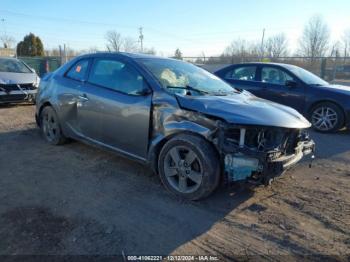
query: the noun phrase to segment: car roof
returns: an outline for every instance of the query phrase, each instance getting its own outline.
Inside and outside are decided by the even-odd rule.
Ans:
[[[291,67],[295,67],[294,65],[290,64],[282,63],[264,62],[243,62],[241,63],[231,64],[218,69],[214,72],[216,73],[220,71],[225,70],[231,67],[238,66],[249,66],[256,65],[254,66],[265,65],[278,66],[282,67],[286,69],[290,69]]]
[[[134,59],[150,58],[163,59],[168,59],[170,58],[161,57],[153,55],[137,53],[119,52],[97,52],[95,53],[87,54],[79,56],[80,58],[85,57],[101,57],[106,56],[111,57],[115,56],[116,57],[124,57]]]
[[[234,65],[272,65],[284,67],[290,66],[290,64],[282,63],[265,62],[242,62],[244,63],[231,64]]]

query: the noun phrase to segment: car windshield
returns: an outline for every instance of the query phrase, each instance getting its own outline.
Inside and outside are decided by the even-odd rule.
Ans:
[[[312,85],[328,85],[328,83],[319,77],[312,73],[302,68],[295,66],[288,66],[288,69],[293,73],[299,78],[307,84]]]
[[[32,73],[32,72],[23,62],[13,59],[0,59],[0,72],[20,73]]]
[[[141,59],[142,64],[154,75],[164,88],[174,93],[196,95],[204,95],[208,94],[213,95],[226,95],[236,91],[235,89],[214,75],[201,68],[189,63],[177,60],[167,59],[158,59],[154,58],[152,59]]]

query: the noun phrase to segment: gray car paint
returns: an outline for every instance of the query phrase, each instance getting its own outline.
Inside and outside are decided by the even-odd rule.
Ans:
[[[272,125],[293,128],[305,128],[310,126],[309,122],[303,118],[300,114],[293,110],[268,101],[259,99],[244,92],[235,94],[234,97],[208,96],[195,97],[189,96],[180,96],[169,93],[162,89],[150,75],[148,81],[154,81],[151,86],[153,93],[138,97],[127,95],[123,95],[114,91],[106,91],[96,87],[92,88],[85,82],[80,82],[63,77],[66,70],[78,60],[76,59],[64,66],[46,80],[42,81],[37,100],[37,118],[44,104],[50,103],[56,111],[60,120],[63,133],[67,136],[110,149],[134,159],[153,163],[161,145],[172,135],[182,132],[190,132],[209,138],[217,129],[221,120],[231,123],[268,126]],[[143,74],[147,73],[142,66],[134,67]],[[118,59],[124,59],[118,54],[114,57]],[[103,56],[107,54],[97,54],[95,56]]]
[[[223,119],[229,123],[235,124],[250,125],[271,126],[289,128],[309,128],[311,125],[302,115],[292,108],[263,99],[257,97],[245,91],[225,96],[202,96],[198,97],[192,96],[185,96],[177,95],[180,106],[187,109],[197,111],[205,114]]]

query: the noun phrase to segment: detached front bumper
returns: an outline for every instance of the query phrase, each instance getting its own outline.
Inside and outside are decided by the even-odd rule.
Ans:
[[[284,170],[289,168],[298,163],[304,156],[309,156],[307,155],[313,156],[313,155],[315,151],[315,144],[313,140],[309,140],[311,141],[299,142],[299,143],[297,147],[295,149],[295,153],[291,155],[283,156],[275,160],[270,161],[273,164],[278,164],[282,165],[283,169]]]
[[[277,149],[264,152],[260,152],[255,149],[244,146],[226,145],[224,159],[225,172],[228,182],[235,182],[245,180],[260,183],[268,183],[271,179],[284,173],[284,171],[296,164],[305,157],[309,156],[311,161],[314,157],[315,147],[315,142],[307,137],[302,137],[295,142],[294,146],[286,150]]]

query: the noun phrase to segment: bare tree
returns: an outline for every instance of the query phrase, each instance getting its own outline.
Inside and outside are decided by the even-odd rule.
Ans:
[[[175,51],[174,56],[174,58],[181,60],[182,60],[182,53],[178,47]]]
[[[226,48],[220,59],[223,61],[229,61],[232,63],[236,62],[240,62],[259,59],[263,56],[262,54],[261,43],[258,42],[260,41],[247,41],[243,39],[236,39],[227,47]]]
[[[224,55],[229,56],[237,56],[242,57],[247,55],[248,48],[247,45],[247,41],[243,39],[237,39],[233,41],[232,41],[230,45],[227,47],[226,48],[224,52]]]
[[[340,56],[341,43],[339,41],[335,41],[331,46],[330,50],[330,54],[328,54],[332,57],[336,57]]]
[[[139,48],[138,47],[137,42],[138,41],[131,37],[126,37],[125,39],[124,37],[123,44],[123,51],[128,52],[137,52]]]
[[[95,53],[99,52],[99,48],[96,46],[92,46],[88,48],[87,51],[89,53]]]
[[[299,42],[300,46],[300,54],[306,56],[311,57],[313,62],[315,57],[319,57],[324,56],[328,48],[329,40],[330,36],[329,29],[328,25],[324,22],[321,16],[317,16],[312,17],[306,25],[303,32],[302,36]]]
[[[45,50],[45,55],[48,56],[56,56],[56,57],[60,56],[60,53],[59,48],[51,48],[53,49],[49,49]]]
[[[206,55],[204,51],[203,50],[199,56],[199,58],[197,58],[196,63],[205,63],[206,61]]]
[[[286,56],[288,52],[287,50],[288,46],[288,42],[285,34],[284,33],[280,33],[280,34],[275,35],[268,38],[266,42],[266,48],[268,55],[269,56],[273,58],[277,58],[279,57]]]
[[[152,55],[156,55],[157,52],[156,51],[154,47],[149,48],[145,47],[144,46],[143,51],[142,53]]]
[[[346,29],[344,33],[342,39],[343,51],[344,57],[348,57],[350,54],[350,29]]]
[[[4,48],[13,48],[15,44],[15,42],[16,42],[14,38],[6,34],[2,34],[4,35],[0,36],[0,41],[1,41]]]
[[[121,36],[117,31],[111,30],[106,33],[106,37],[107,43],[106,48],[107,46],[108,51],[113,51],[120,52],[122,48],[123,44],[123,40]]]

